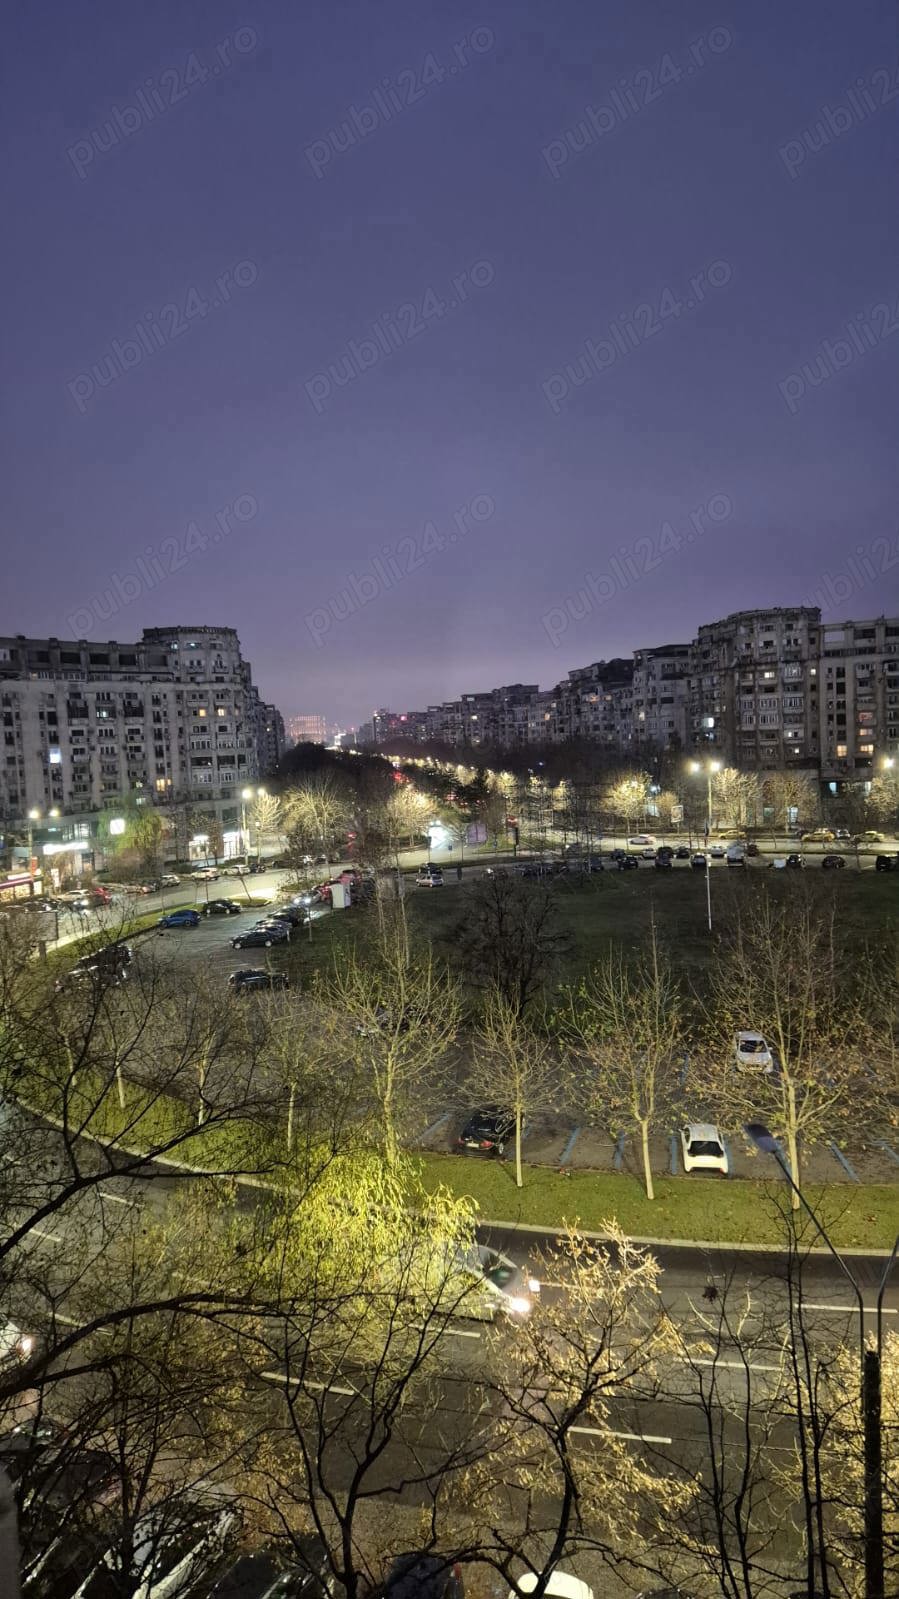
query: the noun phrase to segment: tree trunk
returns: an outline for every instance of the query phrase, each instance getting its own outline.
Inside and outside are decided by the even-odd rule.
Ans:
[[[287,1149],[289,1153],[293,1151],[294,1137],[294,1128],[295,1098],[296,1088],[293,1081],[290,1086],[288,1106],[286,1138]]]
[[[205,1061],[201,1060],[198,1067],[198,1088],[199,1092],[198,1105],[198,1125],[202,1126],[206,1118],[206,1109],[204,1095],[206,1076],[206,1065]]]
[[[116,1068],[116,1077],[119,1101],[121,1110],[124,1112],[126,1108],[126,1102],[124,1084],[121,1065],[117,1063]]]
[[[516,1109],[515,1124],[515,1151],[516,1185],[519,1189],[523,1187],[521,1152],[521,1141],[522,1119],[521,1111]]]
[[[645,1120],[641,1125],[641,1144],[645,1187],[647,1197],[650,1201],[654,1200],[654,1189],[650,1155],[649,1136],[649,1125]]]
[[[798,1139],[795,1126],[791,1124],[787,1134],[789,1168],[794,1182],[798,1188],[800,1184],[800,1172]],[[795,1190],[791,1188],[791,1206],[794,1211],[800,1208],[800,1199]]]

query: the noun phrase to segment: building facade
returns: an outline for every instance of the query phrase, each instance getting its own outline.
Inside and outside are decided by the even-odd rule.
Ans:
[[[0,724],[3,736],[0,764],[0,820],[20,824],[30,811],[87,817],[126,797],[155,806],[200,806],[226,820],[236,817],[241,787],[259,776],[270,748],[249,663],[243,659],[236,630],[228,628],[147,628],[137,643],[66,641],[17,637],[0,638]]]
[[[294,744],[310,742],[324,745],[327,741],[328,731],[326,720],[323,716],[313,713],[298,713],[289,717],[287,723],[287,734]]]
[[[818,607],[800,606],[743,611],[700,627],[692,641],[638,649],[632,659],[602,660],[574,670],[550,692],[523,684],[471,694],[419,712],[379,712],[359,742],[383,743],[401,726],[415,729],[413,736],[462,748],[480,744],[510,747],[583,738],[625,758],[672,751],[711,755],[744,770],[805,769],[832,786],[869,781],[879,759],[899,756],[899,617],[823,624]]]

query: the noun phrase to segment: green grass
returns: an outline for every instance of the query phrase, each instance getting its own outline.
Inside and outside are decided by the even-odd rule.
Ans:
[[[458,1195],[473,1198],[482,1218],[554,1228],[575,1220],[584,1231],[602,1232],[613,1217],[630,1236],[778,1245],[784,1245],[784,1225],[774,1200],[781,1197],[783,1186],[748,1181],[657,1178],[655,1200],[650,1202],[636,1179],[628,1175],[574,1171],[567,1178],[550,1168],[525,1168],[523,1189],[516,1189],[512,1164],[451,1155],[428,1155],[421,1157],[426,1187],[444,1183]],[[855,1188],[846,1185],[810,1186],[806,1191],[810,1203],[826,1222],[835,1243],[844,1247],[890,1249],[899,1231],[899,1185]]]
[[[647,867],[635,872],[608,871],[588,877],[572,876],[557,879],[552,886],[560,929],[569,935],[569,947],[558,963],[557,981],[568,982],[590,967],[613,946],[636,949],[646,942],[652,917],[675,966],[689,979],[701,979],[719,939],[732,924],[741,904],[763,887],[775,897],[795,900],[808,896],[826,912],[835,905],[839,940],[849,948],[893,936],[899,919],[899,882],[894,874],[824,873],[809,865],[803,876],[775,873],[751,865],[741,871],[716,866],[711,873],[713,933],[708,933],[705,874],[679,866],[665,874]],[[456,929],[463,920],[470,886],[449,885],[442,891],[415,894],[408,899],[411,926],[453,965],[457,957]]]

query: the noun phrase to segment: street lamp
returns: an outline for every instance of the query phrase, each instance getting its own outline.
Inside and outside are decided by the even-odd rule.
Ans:
[[[265,787],[261,786],[255,789],[248,787],[243,789],[241,793],[241,828],[245,852],[249,858],[250,848],[250,841],[247,817],[247,802],[257,797],[266,797],[267,791]],[[257,856],[261,853],[257,843]]]
[[[861,1288],[794,1179],[777,1140],[763,1123],[748,1123],[743,1130],[759,1150],[774,1157],[787,1181],[852,1289],[858,1307],[861,1412],[863,1420],[865,1593],[867,1599],[884,1599],[882,1423],[881,1374],[883,1300],[888,1281],[899,1250],[899,1236],[894,1244],[881,1276],[875,1308],[876,1343],[873,1349],[866,1346],[865,1319],[866,1309]]]
[[[710,879],[710,859],[708,847],[712,820],[712,780],[714,775],[722,769],[720,760],[711,759],[706,762],[705,767],[707,782],[707,811],[705,831],[705,857],[707,908],[707,918],[708,932],[712,932],[712,917]],[[703,767],[702,763],[694,760],[690,762],[689,770],[694,774],[702,773]]]

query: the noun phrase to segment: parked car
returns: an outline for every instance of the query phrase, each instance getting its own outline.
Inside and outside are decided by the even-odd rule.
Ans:
[[[169,1500],[156,1505],[136,1521],[132,1533],[131,1568],[126,1577],[126,1587],[120,1582],[122,1552],[114,1545],[103,1553],[77,1590],[74,1599],[108,1599],[111,1593],[127,1593],[130,1599],[180,1599],[206,1575],[211,1574],[237,1528],[237,1511],[226,1501],[206,1503]]]
[[[228,978],[228,987],[235,993],[263,990],[284,990],[290,987],[289,979],[286,973],[270,973],[262,969],[250,969],[235,970]]]
[[[250,866],[245,862],[240,861],[236,862],[232,862],[222,867],[221,872],[221,876],[234,876],[238,877],[250,874]]]
[[[237,902],[228,898],[216,898],[207,902],[202,911],[206,916],[219,915],[232,915],[241,913],[243,907]]]
[[[789,869],[801,869],[805,866],[802,856],[797,853],[790,853],[785,860],[785,866]]]
[[[675,852],[673,847],[669,845],[660,845],[656,851],[656,858],[665,858],[672,859]]]
[[[708,852],[712,859],[722,859],[726,857],[726,848],[724,844],[717,842],[710,845]]]
[[[741,848],[737,853],[728,848],[726,855],[726,863],[728,867],[739,867],[744,868],[746,863],[746,858],[745,853]]]
[[[891,871],[895,869],[899,866],[899,856],[890,856],[878,854],[875,861],[875,870],[880,871]]]
[[[853,839],[853,843],[858,847],[863,847],[884,843],[884,834],[875,830],[867,830],[858,835]]]
[[[621,854],[616,863],[619,870],[639,869],[639,857],[635,855],[630,856]]]
[[[838,828],[840,827],[834,829],[834,838],[838,841],[851,841],[851,836],[850,831],[846,828]]]
[[[746,854],[748,857],[755,858],[759,856],[759,847],[757,843],[753,841],[749,841],[746,845]]]
[[[289,929],[284,923],[278,926],[272,925],[258,926],[237,935],[231,939],[231,948],[240,949],[258,947],[269,947],[277,943],[285,943],[289,941]]]
[[[544,1589],[544,1593],[550,1599],[594,1599],[593,1590],[582,1580],[557,1568],[552,1572]],[[524,1593],[533,1593],[537,1585],[537,1574],[532,1572],[527,1572],[517,1579],[518,1589]],[[514,1591],[510,1590],[509,1599],[517,1599]]]
[[[653,846],[644,846],[640,851],[640,859],[655,861],[656,857],[656,852]]]
[[[680,1140],[685,1174],[695,1170],[715,1170],[726,1176],[729,1172],[729,1159],[722,1137],[717,1127],[712,1124],[695,1122],[687,1124],[680,1129]]]
[[[196,928],[200,922],[200,915],[195,909],[182,909],[163,915],[157,923],[157,927],[165,929],[186,928]]]
[[[704,852],[698,851],[691,856],[690,864],[692,869],[701,870],[706,870],[708,863],[708,858]]]
[[[152,880],[147,880],[137,885],[136,892],[140,895],[145,896],[160,892],[162,885],[162,879],[154,879]]]
[[[0,1438],[0,1462],[15,1485],[20,1504],[30,1495],[38,1493],[42,1504],[62,1509],[75,1504],[103,1504],[113,1499],[119,1474],[116,1459],[105,1450],[83,1446],[72,1440],[66,1427],[43,1414],[37,1414],[33,1420],[14,1427]]]
[[[201,866],[191,871],[190,877],[197,880],[216,881],[220,874],[220,869],[212,864],[205,866]]]
[[[116,986],[126,980],[133,957],[131,947],[124,943],[111,943],[82,956],[68,973],[56,980],[55,987],[58,992],[70,985],[91,981]]]
[[[461,1568],[458,1563],[450,1562],[433,1552],[403,1554],[393,1561],[384,1584],[385,1599],[463,1599],[464,1589]]]
[[[280,941],[289,941],[293,930],[292,926],[286,919],[272,915],[258,919],[254,925],[252,931],[273,932]]]
[[[679,860],[689,860],[691,856],[690,848],[686,845],[682,844],[675,849],[675,857]]]
[[[180,878],[177,874],[171,873],[162,873],[160,881],[163,888],[173,887],[178,886],[180,882]]]
[[[473,1113],[466,1122],[457,1138],[457,1147],[467,1149],[478,1150],[503,1156],[506,1144],[514,1136],[515,1117],[508,1111],[496,1106],[487,1106]]]
[[[845,868],[846,862],[844,856],[832,853],[825,855],[822,859],[822,869],[840,869]]]
[[[283,920],[293,927],[300,927],[309,922],[309,912],[307,907],[291,903],[285,905],[281,905],[267,911],[263,920]]]
[[[655,870],[669,870],[673,869],[673,862],[670,854],[666,855],[658,854],[655,860]]]
[[[431,867],[420,870],[416,877],[416,886],[432,887],[444,886],[443,871],[437,867]]]
[[[832,829],[825,827],[820,827],[809,831],[803,831],[800,835],[801,841],[807,843],[812,842],[829,843],[834,841],[835,835]]]
[[[737,1067],[742,1069],[760,1070],[769,1073],[773,1068],[773,1058],[772,1053],[764,1037],[753,1030],[741,1030],[735,1034],[735,1055]]]
[[[289,1556],[283,1551],[262,1551],[240,1555],[210,1590],[209,1599],[322,1599],[333,1592],[333,1580],[326,1550],[315,1536],[291,1540]]]

